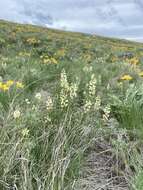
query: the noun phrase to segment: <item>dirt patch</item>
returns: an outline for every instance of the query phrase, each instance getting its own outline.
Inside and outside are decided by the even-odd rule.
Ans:
[[[111,151],[111,146],[103,141],[97,142],[99,143],[96,142],[93,149],[88,151],[85,165],[82,171],[82,176],[80,180],[78,180],[77,184],[75,189],[78,190],[129,190],[129,186],[127,182],[126,178],[124,175],[124,166],[122,166],[120,160],[116,160],[113,153]]]

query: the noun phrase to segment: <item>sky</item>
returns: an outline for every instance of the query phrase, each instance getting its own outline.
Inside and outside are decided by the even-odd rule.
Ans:
[[[53,28],[71,31],[75,31],[94,34],[112,37],[123,38],[131,40],[139,41],[143,42],[143,0],[0,0],[0,19],[2,19],[22,23],[27,23],[45,26]]]

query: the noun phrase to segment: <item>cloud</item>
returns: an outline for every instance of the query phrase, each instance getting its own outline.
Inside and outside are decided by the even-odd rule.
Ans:
[[[143,20],[141,19],[143,15],[143,4],[141,0],[105,0],[67,0],[53,0],[55,1],[47,0],[6,0],[0,2],[1,11],[0,14],[0,18],[15,21],[22,23],[30,23],[40,25],[44,25],[48,27],[69,30],[73,31],[77,31],[89,33],[95,33],[100,35],[117,37],[122,38],[143,39],[142,28],[143,30]]]
[[[12,17],[13,20],[14,18],[17,14],[17,10],[15,10],[15,7],[17,7],[17,5],[14,0],[13,2],[10,0],[6,0],[4,1],[0,1],[0,18],[3,19],[10,19]]]

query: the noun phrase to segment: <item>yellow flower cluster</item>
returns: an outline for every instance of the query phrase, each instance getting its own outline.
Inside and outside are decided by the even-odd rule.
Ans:
[[[9,80],[5,82],[0,82],[0,91],[4,91],[4,92],[9,90],[11,86],[15,85],[17,88],[24,88],[24,85],[22,83],[18,81]]]
[[[128,81],[133,80],[133,77],[127,74],[123,75],[121,78],[120,76],[120,80],[124,80]],[[142,71],[138,73],[138,76],[143,77],[143,71]]]
[[[29,44],[31,45],[34,44],[32,45],[37,44],[41,41],[37,39],[33,37],[34,38],[29,38],[25,41]]]
[[[143,71],[138,74],[140,75],[138,76],[143,77]]]
[[[21,52],[17,55],[24,57],[30,57],[31,54],[27,52]]]
[[[16,27],[16,32],[23,32],[23,28],[19,26]]]
[[[139,63],[139,59],[136,57],[135,57],[131,59],[126,59],[127,62],[132,65],[138,65]]]
[[[16,83],[16,87],[19,88],[24,88],[24,85],[20,82],[17,81]]]
[[[123,80],[127,80],[128,81],[134,79],[129,75],[124,75],[119,79]]]
[[[44,64],[57,64],[58,63],[56,59],[54,58],[50,58],[50,57],[46,55],[44,56],[39,57],[41,58]]]

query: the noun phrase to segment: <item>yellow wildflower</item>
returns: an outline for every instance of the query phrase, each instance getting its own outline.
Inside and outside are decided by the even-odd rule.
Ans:
[[[129,75],[125,75],[120,78],[122,80],[132,80],[133,78]]]
[[[136,57],[131,59],[130,58],[129,63],[133,65],[137,65],[139,62],[139,61]]]
[[[0,83],[0,88],[1,90],[3,85],[1,81]]]
[[[13,85],[14,83],[14,81],[12,80],[8,80],[6,83],[7,86],[9,87]]]
[[[31,54],[27,52],[21,52],[17,55],[25,57],[30,57]]]
[[[138,74],[140,75],[138,76],[143,77],[143,71]]]
[[[51,58],[51,63],[57,64],[58,63],[56,59],[55,58]]]
[[[45,64],[50,63],[50,59],[44,59],[43,62]]]
[[[2,90],[4,91],[8,91],[9,90],[9,86],[8,86],[5,84],[2,85]]]
[[[55,64],[57,64],[58,63],[56,59],[54,58],[50,58],[47,56],[42,57],[41,55],[41,58],[43,58],[43,63],[46,64],[52,64],[50,63]]]
[[[19,88],[24,88],[24,85],[20,82],[16,82],[16,87]]]
[[[32,44],[37,44],[41,41],[37,39],[33,37],[34,38],[28,38],[26,41],[27,43]]]

